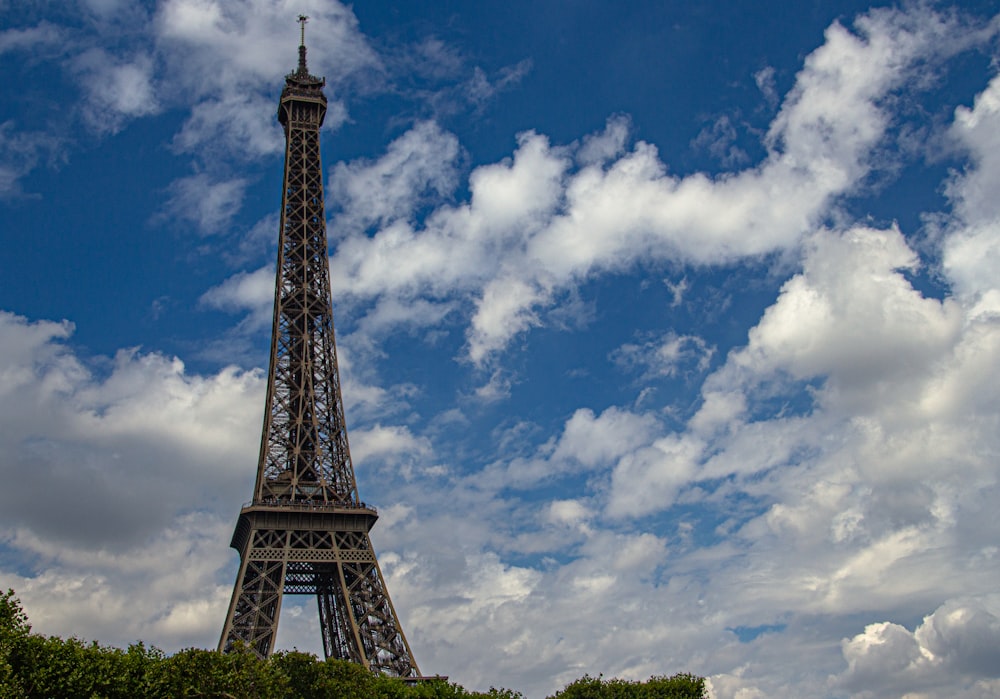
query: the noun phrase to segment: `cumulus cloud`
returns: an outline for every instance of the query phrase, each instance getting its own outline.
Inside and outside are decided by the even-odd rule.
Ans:
[[[170,217],[175,220],[185,221],[195,226],[199,235],[218,235],[225,232],[231,220],[240,209],[247,184],[247,180],[240,178],[216,180],[204,172],[173,181],[169,188],[169,196],[158,218]]]
[[[2,526],[27,531],[40,538],[72,543],[82,550],[137,544],[167,524],[180,507],[205,506],[230,490],[255,460],[254,436],[251,426],[263,403],[261,374],[226,368],[214,376],[188,375],[179,359],[125,349],[96,368],[88,367],[64,344],[74,329],[69,323],[32,322],[5,312],[0,317],[0,346],[4,346],[0,391],[8,408],[3,416],[3,479],[20,485],[2,490]],[[64,516],[52,517],[53,507]],[[235,506],[230,494],[223,498]]]
[[[736,347],[719,358],[687,423],[671,423],[661,413],[594,402],[568,407],[550,438],[524,414],[486,444],[451,451],[412,413],[405,425],[390,424],[384,413],[411,390],[345,384],[345,393],[371,421],[351,431],[355,460],[374,465],[369,497],[387,498],[374,539],[389,586],[421,665],[478,688],[501,680],[540,696],[588,671],[639,679],[677,667],[710,675],[717,699],[769,696],[989,696],[997,694],[997,454],[1000,450],[1000,345],[992,257],[1000,233],[992,200],[996,81],[956,116],[950,132],[971,162],[945,188],[955,211],[942,215],[940,272],[947,288],[934,297],[912,281],[926,266],[898,226],[835,225],[836,200],[864,185],[872,147],[886,138],[894,96],[923,61],[948,48],[960,29],[921,7],[868,14],[849,29],[835,24],[798,76],[770,130],[762,163],[727,175],[673,175],[650,144],[628,145],[628,120],[614,116],[602,132],[561,147],[537,132],[522,134],[511,157],[472,171],[467,202],[431,204],[454,184],[454,138],[427,121],[400,137],[382,158],[353,162],[336,170],[344,215],[378,231],[347,235],[333,260],[335,296],[366,305],[358,325],[369,339],[400,323],[434,324],[467,313],[467,355],[486,368],[482,399],[510,396],[516,376],[491,362],[515,334],[551,322],[550,309],[583,280],[649,260],[714,265],[783,250],[793,271]],[[38,556],[37,572],[2,574],[22,594],[38,629],[67,635],[85,627],[109,642],[144,637],[162,644],[213,644],[233,580],[218,561],[235,561],[224,546],[238,502],[210,500],[246,497],[260,422],[261,375],[232,369],[199,376],[161,353],[127,350],[112,359],[85,360],[68,348],[72,326],[0,315],[1,451],[29,493],[75,507],[84,527],[57,526],[10,497],[0,508],[4,546]],[[709,350],[693,335],[668,333],[623,346],[613,357],[661,377],[704,361]],[[202,303],[215,308],[269,311],[273,281],[265,268],[233,278],[205,294]],[[212,3],[173,5],[209,15],[175,19],[187,34],[216,38],[230,19]],[[363,212],[365,181],[385,195],[385,207]],[[53,490],[52,482],[87,496],[83,505]],[[125,598],[153,611],[138,618]]]
[[[178,648],[210,645],[219,632],[217,619],[224,618],[232,583],[219,581],[235,575],[235,552],[225,550],[231,533],[231,516],[223,519],[204,513],[187,513],[177,517],[138,546],[124,551],[98,551],[58,546],[23,529],[3,538],[3,545],[30,557],[40,570],[28,575],[3,572],[3,584],[14,588],[30,616],[33,629],[41,633],[80,637],[82,628],[102,643],[112,643],[123,647],[138,640],[158,639],[158,645]]]
[[[1000,124],[1000,78],[994,78],[986,89],[978,95],[972,108],[963,107],[957,108],[950,134],[970,156],[972,163],[967,172],[955,175],[948,185],[947,192],[954,202],[957,219],[955,226],[944,242],[943,267],[958,294],[977,304],[977,313],[994,314],[1000,311],[1000,289],[995,271],[1000,265],[1000,207],[990,193],[1000,182],[1000,159],[997,155],[1000,142],[997,135]]]
[[[665,337],[639,345],[632,343],[625,343],[611,354],[611,360],[627,369],[640,368],[646,377],[665,376],[675,376],[682,366],[689,366],[698,371],[706,370],[714,352],[713,348],[707,346],[703,339],[692,335],[679,335],[670,331]]]
[[[417,437],[405,426],[376,424],[370,427],[353,430],[351,439],[353,460],[359,464],[364,464],[366,468],[374,468],[374,462],[387,462],[393,468],[409,473],[409,468],[414,462],[431,453],[430,441],[424,437]]]
[[[875,381],[891,381],[918,371],[953,346],[963,325],[962,312],[955,300],[924,298],[902,274],[917,267],[917,258],[897,229],[881,231],[857,227],[842,234],[819,233],[809,239],[803,271],[786,282],[777,301],[751,331],[747,347],[729,358],[731,365],[762,379],[780,368],[797,380],[826,376],[828,394],[836,391],[844,396],[857,388],[867,394]],[[728,372],[715,380],[728,385],[733,383]]]
[[[390,143],[385,154],[376,161],[356,161],[349,163],[339,163],[332,168],[328,189],[331,206],[342,209],[336,218],[334,230],[366,228],[373,225],[384,226],[400,219],[412,221],[418,207],[425,202],[433,202],[450,195],[457,183],[456,160],[460,153],[460,145],[454,135],[444,132],[435,122],[421,122]]]
[[[842,642],[842,651],[848,668],[835,679],[835,684],[850,690],[857,699],[880,697],[904,697],[933,690],[948,692],[955,697],[991,697],[1000,687],[1000,618],[990,609],[996,604],[993,598],[951,599],[925,618],[913,632],[901,625],[889,621],[867,625],[863,632]]]
[[[863,696],[990,696],[997,688],[992,651],[997,612],[986,598],[997,572],[991,500],[997,492],[998,390],[992,368],[1000,357],[1000,338],[994,314],[983,312],[983,293],[994,286],[992,276],[939,299],[924,295],[910,280],[921,263],[899,229],[852,226],[841,230],[819,229],[803,237],[801,268],[785,284],[747,337],[703,384],[703,405],[676,434],[653,416],[610,409],[600,415],[580,409],[566,422],[561,435],[530,456],[510,462],[504,482],[543,493],[544,477],[572,467],[594,474],[571,500],[566,490],[544,507],[540,532],[492,541],[517,551],[571,551],[572,562],[538,568],[545,577],[517,606],[522,615],[543,615],[558,632],[551,637],[518,633],[497,617],[490,624],[506,638],[520,638],[510,648],[546,648],[518,666],[523,678],[557,672],[564,658],[594,657],[588,667],[599,667],[603,640],[629,646],[614,672],[639,679],[654,663],[644,658],[639,642],[614,623],[640,617],[646,604],[670,610],[671,633],[717,649],[697,656],[696,666],[711,676],[718,697],[773,696],[789,689],[819,695],[834,689]],[[942,603],[952,597],[914,631],[876,616],[865,631],[843,642],[844,671],[827,652],[837,640],[814,636],[815,620],[871,618],[872,608],[905,618]],[[614,524],[634,521],[639,528],[652,517],[681,517],[672,540],[634,538],[606,550]],[[610,620],[604,634],[578,630],[563,603],[587,607],[593,618]],[[957,210],[981,174],[972,166],[948,185]],[[700,632],[686,626],[683,604],[710,609],[715,625]],[[639,561],[657,583],[627,582],[610,571]],[[718,527],[672,514],[694,503],[718,515]],[[762,630],[749,642],[711,636],[720,627]],[[762,676],[791,654],[802,668],[771,678]],[[654,644],[662,631],[647,620],[634,622],[646,644]],[[960,239],[975,223],[964,213],[947,231]],[[495,470],[474,475],[477,482],[495,485]],[[566,642],[576,634],[590,635],[586,649]],[[616,604],[620,599],[642,600],[624,613]],[[601,596],[616,600],[614,610],[597,601]],[[982,235],[997,236],[998,228],[982,227]],[[559,596],[542,594],[547,587],[559,587]],[[693,546],[692,529],[704,539]],[[517,513],[516,500],[502,505]]]
[[[68,344],[74,329],[69,322],[31,321],[6,312],[0,314],[0,454],[0,478],[18,486],[0,489],[0,546],[28,562],[16,572],[5,568],[1,575],[4,587],[15,587],[38,630],[69,637],[86,629],[104,642],[126,644],[140,638],[177,646],[205,643],[205,638],[218,632],[216,619],[223,616],[231,581],[220,583],[217,577],[229,578],[233,555],[225,550],[232,517],[251,485],[263,396],[262,374],[226,368],[213,375],[190,374],[177,358],[125,349],[110,359],[78,357]]]
[[[451,506],[465,509],[473,530],[489,521],[470,486],[515,485],[543,499],[535,534],[494,532],[486,539],[503,551],[568,553],[570,561],[538,563],[542,577],[529,594],[510,603],[519,612],[492,616],[489,627],[509,642],[499,662],[550,687],[573,676],[569,659],[591,658],[586,667],[600,667],[603,643],[616,644],[616,674],[641,678],[670,661],[646,650],[669,636],[707,649],[687,661],[710,675],[719,698],[829,692],[828,674],[839,689],[864,692],[863,668],[885,667],[885,696],[920,675],[926,653],[949,653],[925,638],[938,623],[925,622],[919,638],[903,626],[879,621],[843,647],[847,670],[830,658],[838,639],[815,635],[816,620],[871,618],[871,608],[906,617],[939,604],[942,597],[991,591],[996,570],[990,502],[997,489],[997,388],[990,368],[998,359],[996,324],[982,300],[994,284],[988,260],[955,254],[957,243],[989,215],[987,197],[973,198],[990,171],[988,126],[977,136],[972,125],[990,120],[993,83],[971,109],[958,111],[952,132],[976,161],[947,187],[958,215],[943,237],[945,268],[956,282],[956,295],[926,296],[911,281],[923,264],[897,227],[819,227],[834,198],[856,187],[870,167],[865,154],[891,123],[882,100],[932,51],[932,40],[951,30],[938,19],[878,12],[856,24],[857,34],[835,25],[808,62],[770,131],[771,154],[761,166],[714,181],[699,177],[669,178],[653,153],[652,170],[627,171],[652,151],[641,144],[621,155],[622,125],[615,121],[584,156],[532,134],[522,135],[516,157],[492,172],[528,181],[528,163],[542,192],[519,209],[487,217],[495,227],[519,216],[506,257],[462,277],[437,250],[470,246],[474,258],[477,205],[487,212],[492,192],[474,191],[467,206],[443,207],[424,229],[387,227],[367,243],[344,241],[355,260],[368,248],[388,270],[393,246],[411,263],[419,250],[428,268],[408,264],[403,275],[381,287],[339,252],[334,261],[362,296],[436,294],[448,286],[424,277],[429,269],[446,272],[453,288],[477,298],[469,345],[481,360],[503,346],[504,338],[545,322],[544,308],[560,285],[578,281],[591,269],[618,269],[635,257],[667,249],[695,263],[714,263],[785,246],[797,246],[801,264],[747,336],[703,385],[701,406],[681,431],[671,433],[657,417],[636,412],[577,410],[559,435],[526,457],[475,474],[452,492]],[[691,224],[700,241],[655,231],[621,242],[622,256],[600,235],[631,215],[624,204],[606,225],[597,207],[586,209],[587,232],[553,253],[532,255],[572,208],[585,175],[597,184],[585,194],[602,195],[605,181],[618,174],[628,183],[663,180],[657,201],[680,202],[679,193],[701,182],[703,226]],[[994,612],[963,601],[939,613],[954,638],[990,639]],[[651,360],[662,348],[664,370],[696,342],[670,335],[619,354]],[[790,203],[761,218],[740,208],[741,222],[727,223],[729,197],[740,185],[745,195]],[[947,669],[944,678],[963,682],[970,696],[987,696],[996,689],[989,673]],[[548,501],[545,479],[572,468],[593,475]],[[669,540],[640,531],[653,517],[677,522]],[[975,651],[982,644],[966,642],[971,659],[937,667],[988,667]],[[951,696],[955,686],[928,681],[920,688],[930,696]],[[417,544],[395,528],[384,535],[401,552]],[[430,642],[432,656],[456,662],[457,647]],[[612,572],[641,562],[648,578],[625,579]],[[722,627],[760,630],[748,642],[718,633]],[[407,600],[419,606],[420,588],[404,583],[403,567],[396,569]],[[543,616],[552,635],[513,622]],[[514,515],[524,511],[516,498],[491,504]],[[798,668],[764,678],[791,655]],[[714,514],[685,518],[683,511],[694,503]],[[577,627],[573,610],[588,608],[587,629]],[[456,233],[445,225],[451,215],[471,225]],[[624,184],[609,201],[635,202]],[[613,528],[636,526],[627,541],[616,540]],[[878,656],[880,639],[900,660]],[[998,229],[983,226],[986,250]],[[726,232],[750,231],[747,240],[728,239]],[[427,532],[446,524],[424,520]]]
[[[571,287],[594,273],[624,269],[642,259],[678,259],[699,264],[727,262],[795,246],[828,215],[839,197],[851,192],[874,167],[869,153],[885,136],[892,117],[882,106],[887,96],[908,86],[907,79],[919,64],[951,51],[965,39],[960,25],[929,12],[874,12],[857,20],[852,31],[836,23],[827,30],[825,44],[811,54],[766,135],[767,156],[760,164],[715,178],[698,172],[684,177],[670,176],[654,145],[638,141],[628,152],[621,152],[627,125],[619,117],[610,120],[606,132],[573,147],[554,146],[542,134],[523,133],[511,160],[479,167],[469,175],[469,203],[443,206],[427,218],[421,228],[393,223],[370,237],[352,237],[341,242],[334,260],[339,293],[371,298],[384,295],[462,293],[476,304],[468,332],[468,356],[479,365],[504,348],[512,337],[542,323],[541,311],[553,305],[557,290]]]
[[[221,284],[206,291],[199,301],[210,307],[224,310],[251,311],[251,317],[256,318],[255,327],[264,327],[271,317],[273,311],[275,280],[275,271],[273,267],[263,267],[252,272],[238,274],[227,279]]]
[[[63,29],[49,22],[44,21],[33,27],[13,29],[7,29],[0,33],[0,54],[28,49],[36,50],[40,47],[56,45],[65,39]]]
[[[72,131],[82,123],[88,133],[101,138],[119,132],[135,120],[178,108],[187,116],[171,142],[176,153],[194,157],[202,167],[209,165],[217,171],[212,193],[217,197],[240,178],[224,175],[229,163],[240,163],[281,152],[283,138],[274,123],[273,89],[296,64],[297,13],[307,13],[325,40],[309,44],[311,65],[325,67],[332,87],[326,122],[328,128],[337,128],[347,119],[347,109],[334,90],[347,81],[377,81],[381,62],[359,30],[357,20],[349,9],[335,0],[317,0],[292,7],[266,0],[227,2],[192,0],[166,0],[150,10],[97,0],[70,11],[65,26],[43,21],[34,27],[14,28],[0,32],[0,53],[31,52],[33,61],[56,64],[79,90],[79,99],[66,105],[61,119],[46,133],[19,132],[20,125],[8,123],[0,147],[0,195],[18,192],[17,181],[38,165],[39,143],[67,143],[78,135]],[[219,201],[211,211],[201,210],[192,215],[190,205],[175,213],[204,227],[224,223],[230,216],[218,216]],[[194,182],[184,177],[171,189],[174,200]],[[239,206],[239,196],[230,188],[224,204]]]
[[[863,614],[867,609],[886,609],[908,614],[947,595],[988,594],[995,571],[995,546],[990,542],[989,501],[997,491],[997,387],[987,366],[997,360],[998,329],[994,317],[982,315],[979,297],[927,299],[902,274],[916,259],[898,231],[855,228],[840,233],[820,232],[804,246],[803,270],[785,283],[778,298],[750,332],[746,347],[736,349],[703,386],[704,404],[683,433],[658,438],[621,458],[613,467],[606,513],[621,518],[668,511],[671,505],[691,500],[717,504],[731,519],[736,534],[717,546],[698,549],[673,567],[674,574],[717,555],[729,563],[712,567],[712,590],[740,589],[746,611],[772,609],[770,620],[758,616],[753,624],[773,624],[783,610],[794,609],[797,615]],[[945,605],[914,632],[892,622],[873,623],[843,646],[848,668],[835,682],[860,696],[990,696],[996,689],[995,661],[988,656],[996,613],[978,601],[954,601]],[[776,684],[729,670],[712,679],[717,696],[773,695]],[[782,648],[782,635],[799,632],[786,630],[767,645]]]
[[[767,472],[793,461],[801,468],[834,469],[845,482],[869,481],[899,488],[904,477],[914,489],[926,485],[929,476],[949,483],[957,470],[992,480],[987,463],[959,448],[960,439],[979,444],[995,442],[987,430],[963,427],[963,412],[978,412],[977,399],[969,395],[965,406],[950,397],[953,390],[972,390],[965,377],[993,354],[994,328],[973,321],[954,299],[937,300],[920,295],[900,272],[915,259],[898,231],[857,228],[841,234],[821,233],[808,244],[802,272],[792,277],[749,335],[747,346],[731,352],[725,364],[707,379],[702,390],[704,404],[689,422],[690,434],[680,438],[686,457],[646,458],[617,465],[612,487],[612,503],[620,492],[639,493],[655,501],[656,464],[676,478],[683,474],[692,479]],[[669,507],[676,486],[663,485],[659,508]],[[803,395],[804,383],[819,380]]]
[[[8,198],[22,195],[21,179],[37,166],[43,157],[51,162],[56,159],[63,148],[63,144],[59,138],[40,132],[30,132],[18,131],[13,121],[0,122],[0,198]]]
[[[659,426],[654,416],[636,414],[613,407],[598,415],[588,408],[580,408],[566,421],[561,435],[552,443],[543,445],[533,457],[515,459],[506,467],[505,482],[520,487],[530,487],[543,480],[571,473],[575,475],[601,467],[605,467],[642,444],[648,443],[651,436],[657,433]]]
[[[308,43],[310,64],[338,72],[328,75],[334,84],[362,70],[378,68],[378,59],[358,30],[355,15],[338,2],[319,0],[290,9],[279,3],[254,0],[232,3],[171,0],[160,4],[153,25],[156,44],[162,58],[170,90],[195,99],[192,112],[174,144],[184,151],[194,151],[225,138],[231,155],[261,155],[280,151],[281,141],[267,115],[273,114],[272,90],[295,65],[294,47],[297,43],[296,13],[308,14],[313,24],[321,26],[324,40]],[[328,126],[337,127],[346,117],[345,108],[333,97],[328,113]]]
[[[121,60],[100,49],[90,49],[79,56],[73,61],[74,68],[81,76],[88,98],[83,112],[84,118],[94,131],[101,133],[116,133],[131,119],[157,113],[161,108],[153,83],[153,57],[141,54]]]

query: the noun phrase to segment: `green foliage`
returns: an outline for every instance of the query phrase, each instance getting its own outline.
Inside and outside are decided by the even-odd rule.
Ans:
[[[272,664],[261,660],[248,650],[243,649],[224,654],[219,652],[199,649],[187,649],[165,659],[151,668],[149,675],[149,693],[144,696],[169,698],[192,697],[219,699],[268,699],[285,696],[289,679]]]
[[[75,638],[66,639],[29,634],[16,643],[9,657],[9,662],[20,693],[13,696],[36,697],[102,697],[110,699],[149,695],[148,675],[150,668],[161,661],[162,653],[156,649],[147,649],[143,644],[134,644],[126,650],[101,646],[96,643],[87,644]]]
[[[331,659],[320,661],[314,655],[294,651],[277,653],[268,661],[286,681],[286,698],[321,699],[340,697],[350,697],[358,699],[379,699],[375,689],[376,677],[360,665],[346,661]]]
[[[563,690],[547,699],[704,699],[708,696],[704,679],[690,674],[682,673],[670,677],[662,676],[655,676],[643,683],[617,679],[604,680],[600,677],[594,678],[588,675],[566,686]]]
[[[0,594],[0,653],[9,650],[9,645],[13,640],[27,636],[30,632],[31,627],[18,599],[12,589],[8,589],[5,593]]]
[[[28,619],[12,589],[0,595],[0,699],[40,699],[54,697],[89,699],[175,699],[188,698],[218,699],[524,699],[518,691],[490,688],[486,693],[472,692],[440,678],[414,682],[374,675],[356,663],[336,660],[319,661],[314,655],[295,651],[278,653],[264,661],[242,646],[227,654],[190,648],[168,657],[158,649],[137,643],[124,650],[81,641],[32,634]],[[671,677],[653,677],[644,683],[583,677],[549,699],[705,699],[704,679],[682,673]]]
[[[381,699],[524,699],[520,693],[504,689],[498,690],[492,687],[487,693],[471,692],[455,683],[450,683],[443,679],[430,679],[421,681],[417,683],[409,683],[397,678],[382,677],[375,677],[376,698]]]
[[[679,673],[669,677],[663,676],[652,676],[646,684],[647,692],[646,697],[662,697],[674,699],[705,699],[708,695],[705,679],[689,673]]]
[[[24,696],[20,681],[10,663],[10,657],[13,650],[30,632],[30,627],[28,619],[12,589],[8,589],[6,593],[0,594],[0,699],[14,699]]]

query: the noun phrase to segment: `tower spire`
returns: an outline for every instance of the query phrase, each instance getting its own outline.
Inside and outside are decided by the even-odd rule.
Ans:
[[[305,26],[309,19],[309,17],[305,15],[298,15],[298,21],[300,24],[300,40],[298,64],[297,73],[300,75],[308,75],[306,59],[305,32]]]
[[[307,17],[300,16],[302,35],[297,72],[287,75],[278,106],[278,119],[285,133],[286,146],[270,356],[262,436],[253,498],[241,510],[230,545],[240,553],[240,565],[219,647],[224,652],[240,642],[263,659],[273,653],[283,594],[307,594],[316,596],[325,656],[354,661],[374,671],[391,676],[417,677],[419,672],[391,602],[368,535],[379,515],[359,498],[347,435],[335,345],[319,133],[326,113],[325,80],[309,75],[305,61],[304,28]]]

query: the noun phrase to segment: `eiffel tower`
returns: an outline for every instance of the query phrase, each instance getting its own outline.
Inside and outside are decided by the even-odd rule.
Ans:
[[[420,674],[393,607],[368,535],[378,516],[374,509],[360,501],[348,445],[337,363],[330,286],[319,131],[326,113],[325,80],[311,75],[306,66],[305,17],[301,15],[301,39],[297,69],[286,77],[278,108],[278,120],[285,130],[286,146],[273,321],[264,422],[253,501],[242,507],[231,543],[242,559],[218,650],[227,652],[239,641],[263,659],[273,653],[283,594],[316,595],[325,656],[353,661],[381,674],[415,679]]]

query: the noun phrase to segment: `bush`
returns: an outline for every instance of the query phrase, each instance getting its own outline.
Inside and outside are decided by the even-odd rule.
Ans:
[[[443,679],[430,679],[415,683],[409,683],[398,678],[382,677],[376,677],[375,681],[376,695],[378,699],[523,699],[523,695],[511,690],[491,688],[487,693],[471,692],[455,683],[450,683]]]
[[[12,589],[0,595],[0,699],[29,699],[55,697],[79,697],[89,699],[178,699],[186,697],[212,699],[446,699],[524,699],[518,691],[491,688],[487,693],[472,692],[440,678],[413,683],[373,674],[358,664],[339,660],[318,660],[314,655],[297,651],[281,652],[264,661],[242,646],[228,653],[189,648],[167,657],[160,649],[137,643],[124,650],[81,641],[32,634],[28,619]],[[584,676],[549,699],[705,699],[705,680],[686,673],[667,677],[653,677],[644,683]]]
[[[314,655],[296,651],[276,653],[269,661],[274,668],[286,681],[286,694],[287,698],[322,699],[341,697],[355,697],[359,699],[379,699],[375,687],[376,677],[362,666],[348,661],[329,659],[321,662]]]
[[[12,589],[8,589],[6,593],[0,594],[0,699],[12,699],[23,696],[23,690],[10,662],[10,657],[15,647],[26,637],[30,634],[30,627],[28,619]]]
[[[165,659],[151,668],[149,683],[149,693],[145,696],[165,699],[187,697],[257,699],[271,699],[285,695],[288,683],[287,677],[280,673],[275,665],[261,660],[249,650],[239,649],[224,654],[219,652],[192,648],[184,650]]]
[[[600,677],[594,678],[588,675],[566,686],[563,690],[547,699],[704,699],[708,696],[704,679],[684,673],[669,677],[656,675],[643,683],[618,679],[604,680]]]
[[[109,699],[149,696],[150,687],[147,680],[150,669],[162,661],[162,653],[156,649],[148,649],[141,643],[132,645],[126,650],[99,646],[96,642],[87,644],[75,638],[64,640],[55,636],[28,635],[17,641],[8,658],[18,692],[10,696],[39,697],[103,697]]]

